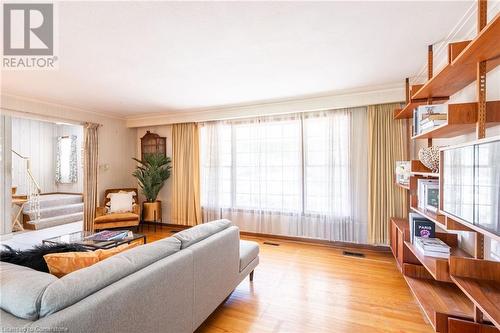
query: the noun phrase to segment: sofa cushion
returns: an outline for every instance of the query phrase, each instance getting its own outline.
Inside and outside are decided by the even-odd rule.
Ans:
[[[40,312],[41,317],[54,313],[71,305],[117,281],[143,268],[180,250],[181,243],[177,238],[170,237],[152,243],[131,249],[99,262],[91,266],[71,273],[54,282],[46,289],[41,301]]]
[[[251,241],[240,240],[240,262],[239,271],[241,272],[258,256],[259,252],[259,247],[258,243]]]
[[[126,213],[112,213],[96,217],[94,221],[96,223],[104,223],[122,221],[136,220],[140,217],[137,214],[128,212]]]
[[[1,309],[17,317],[30,320],[35,320],[39,318],[39,313],[42,296],[47,287],[58,280],[55,276],[47,273],[41,272],[25,267],[4,262],[0,262],[0,287],[1,291],[0,304]]]
[[[224,219],[214,221],[198,225],[182,231],[175,234],[174,237],[181,241],[181,249],[184,249],[213,235],[231,226],[231,221]]]

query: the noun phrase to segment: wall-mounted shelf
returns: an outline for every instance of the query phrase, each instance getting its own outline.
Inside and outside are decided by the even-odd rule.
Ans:
[[[439,173],[435,173],[431,170],[425,166],[418,160],[412,160],[410,163],[410,172],[412,176],[431,177],[435,178],[439,178]],[[412,187],[411,184],[410,187]]]
[[[411,174],[409,186],[410,210],[432,220],[441,230],[435,234],[451,247],[451,256],[449,260],[422,255],[414,245],[409,242],[408,220],[391,219],[391,248],[396,258],[397,264],[415,297],[435,331],[443,333],[473,332],[492,333],[500,333],[500,262],[491,263],[484,259],[484,237],[500,238],[478,227],[464,223],[459,219],[441,211],[435,212],[429,210],[418,208],[418,180],[424,178],[440,179],[440,174],[432,172],[418,161],[411,161]],[[408,119],[413,117],[414,109],[420,105],[435,104],[448,99],[470,84],[476,82],[477,100],[472,103],[449,104],[446,123],[414,136],[410,139],[427,139],[427,145],[432,146],[432,139],[455,137],[475,132],[478,140],[486,137],[486,127],[500,123],[500,101],[486,101],[486,73],[500,65],[500,13],[487,23],[487,0],[477,0],[477,24],[478,34],[473,40],[448,43],[448,64],[437,74],[433,73],[434,56],[432,44],[427,49],[428,68],[427,73],[428,81],[424,84],[410,86],[408,77],[406,81],[406,105],[402,108],[394,111],[394,119]],[[466,252],[458,247],[457,236],[442,230],[473,231],[475,235],[474,259]],[[444,201],[442,192],[439,201]],[[491,318],[495,326],[487,321]]]
[[[450,270],[451,278],[470,300],[484,313],[490,318],[495,326],[500,330],[500,262],[466,258],[450,257]]]
[[[448,317],[462,318],[468,320],[473,320],[474,308],[473,303],[453,284],[421,278],[416,278],[408,276],[403,276],[422,309],[433,328],[438,332],[445,332]]]
[[[475,39],[473,39],[453,61],[447,65],[435,76],[423,85],[412,97],[416,99],[423,99],[435,96],[450,96],[459,91],[476,80],[477,74],[477,62],[488,60],[486,70],[490,71],[500,64],[500,48],[497,46],[500,45],[500,14],[497,14],[482,30]]]
[[[448,259],[446,258],[440,258],[428,256],[423,255],[417,248],[415,245],[410,242],[405,242],[406,246],[426,269],[435,280],[445,282],[452,282],[450,275]],[[451,251],[450,255],[458,257],[471,258],[471,256],[466,252],[458,247],[458,242],[456,234],[452,234],[436,232],[436,237],[440,239],[446,243],[451,247]]]
[[[428,131],[412,137],[412,139],[444,138],[449,138],[474,132],[476,128],[476,124],[478,119],[478,115],[477,111],[478,107],[478,103],[462,103],[460,104],[449,104],[448,107],[447,122]],[[500,123],[500,101],[491,101],[486,104],[487,109],[486,122],[489,127]]]
[[[399,183],[396,182],[395,185],[401,188],[406,190],[410,190],[409,184],[407,185]]]
[[[413,110],[417,107],[419,106],[428,104],[428,100],[427,98],[425,99],[413,99],[401,109],[396,109],[394,113],[394,118],[397,119],[408,119],[413,117]],[[437,98],[433,98],[433,102],[438,103],[444,102],[448,100],[450,98],[448,97],[435,97]]]
[[[423,209],[416,206],[411,206],[410,209],[414,212],[419,214],[435,223],[440,227],[446,231],[445,216],[431,211],[429,210]]]

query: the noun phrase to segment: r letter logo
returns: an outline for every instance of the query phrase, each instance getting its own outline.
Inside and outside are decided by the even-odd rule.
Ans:
[[[52,69],[57,59],[54,55],[54,4],[50,3],[3,3],[3,59],[2,64],[4,69]]]

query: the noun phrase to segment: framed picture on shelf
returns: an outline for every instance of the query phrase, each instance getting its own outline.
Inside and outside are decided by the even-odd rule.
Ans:
[[[432,184],[429,184],[425,185],[425,201],[426,205],[425,208],[430,211],[437,213],[439,206],[439,185]]]
[[[411,173],[411,170],[410,161],[396,161],[396,165],[395,172],[396,183],[400,184],[401,185],[408,186],[409,184],[410,177]]]

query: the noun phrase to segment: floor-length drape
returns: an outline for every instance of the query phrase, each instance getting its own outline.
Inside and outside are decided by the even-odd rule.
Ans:
[[[201,124],[202,214],[204,222],[220,218],[228,218],[242,230],[250,232],[360,243],[366,243],[367,227],[367,188],[368,168],[366,107],[358,108],[289,114],[213,122]]]
[[[173,166],[172,171],[172,223],[192,226],[202,223],[201,214],[200,197],[199,140],[198,125],[194,123],[186,123],[182,124],[174,124],[172,130],[172,162]]]
[[[388,244],[388,225],[390,217],[403,217],[407,215],[407,193],[402,189],[394,185],[394,179],[395,161],[408,160],[408,155],[406,121],[393,120],[394,109],[401,107],[399,103],[368,106],[369,150],[369,202],[368,225],[368,239],[371,244]]]
[[[94,123],[86,123],[84,126],[84,224],[83,226],[85,231],[93,231],[93,223],[95,215],[98,197],[97,193],[98,171],[98,129],[99,125]]]

